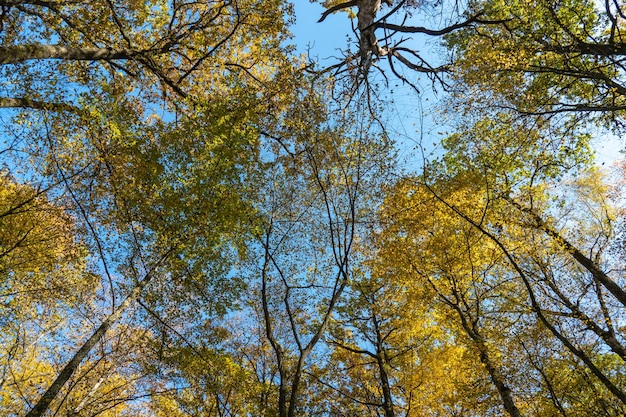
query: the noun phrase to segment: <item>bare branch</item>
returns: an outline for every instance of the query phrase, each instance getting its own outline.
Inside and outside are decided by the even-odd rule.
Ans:
[[[480,19],[481,13],[480,13],[463,22],[460,22],[441,29],[429,29],[424,27],[414,26],[409,26],[393,24],[382,21],[376,22],[374,25],[375,28],[379,28],[391,30],[395,32],[408,33],[416,33],[425,34],[431,36],[442,36],[462,28],[470,26],[475,23],[480,24],[487,24],[491,25],[504,23],[510,21],[510,19],[492,20],[484,20]]]
[[[322,22],[331,14],[337,11],[351,7],[357,6],[358,0],[352,0],[344,3],[339,4],[329,8],[324,12],[318,21],[318,23]]]

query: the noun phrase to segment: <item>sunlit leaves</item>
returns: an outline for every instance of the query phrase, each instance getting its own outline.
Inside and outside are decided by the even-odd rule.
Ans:
[[[2,278],[0,285],[4,306],[22,314],[34,307],[37,300],[44,305],[48,302],[66,302],[75,301],[90,292],[94,285],[93,276],[87,272],[85,258],[87,254],[84,245],[77,239],[74,221],[62,208],[46,198],[46,191],[21,184],[5,174],[0,179],[0,274]]]
[[[605,123],[616,119],[621,121],[624,106],[623,65],[620,51],[621,43],[615,43],[615,31],[619,32],[618,20],[610,21],[607,6],[590,1],[578,0],[556,3],[542,0],[538,1],[485,1],[472,5],[476,11],[484,11],[484,17],[506,20],[502,24],[465,29],[447,36],[447,45],[457,56],[453,72],[458,83],[458,98],[469,105],[497,107],[501,109],[512,109],[524,114],[557,114],[562,112],[581,113],[571,119],[576,120],[586,114]]]

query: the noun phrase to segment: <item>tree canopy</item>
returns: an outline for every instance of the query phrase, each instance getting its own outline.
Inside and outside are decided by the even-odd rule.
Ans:
[[[166,1],[0,0],[0,297],[0,414],[4,416],[385,416],[623,416],[626,412],[625,162],[617,155],[605,165],[594,161],[595,148],[605,141],[619,142],[624,129],[624,5],[619,1],[482,0],[469,2],[393,0],[324,1],[319,16],[297,16],[288,0]],[[316,62],[295,52],[297,19],[318,20],[319,31],[332,31],[328,17],[336,12],[353,25],[354,38],[335,43],[341,58]],[[401,135],[393,120],[392,86],[408,85],[407,109],[446,133],[435,138],[423,125]],[[414,151],[414,143],[439,142],[437,157]],[[425,99],[436,102],[433,114],[422,113]],[[433,90],[418,79],[426,73]]]

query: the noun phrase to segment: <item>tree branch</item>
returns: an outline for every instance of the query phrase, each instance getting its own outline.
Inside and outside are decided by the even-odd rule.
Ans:
[[[67,112],[80,113],[84,110],[76,106],[66,103],[58,103],[39,101],[23,97],[0,97],[0,108],[26,108],[38,110],[44,110],[60,112]]]
[[[381,28],[403,33],[419,33],[431,36],[441,36],[452,32],[458,29],[469,26],[474,23],[481,24],[501,24],[509,21],[512,19],[488,20],[479,19],[482,13],[479,14],[475,15],[465,21],[454,24],[441,29],[430,29],[418,26],[408,26],[389,23],[385,21],[380,21],[375,23],[374,26],[376,29]]]
[[[161,50],[153,50],[141,51],[125,48],[114,49],[110,48],[84,47],[69,47],[61,45],[33,44],[28,45],[6,46],[0,47],[0,65],[13,64],[19,63],[31,60],[46,59],[87,60],[95,61],[104,60],[128,60],[147,55],[156,55],[167,51]]]

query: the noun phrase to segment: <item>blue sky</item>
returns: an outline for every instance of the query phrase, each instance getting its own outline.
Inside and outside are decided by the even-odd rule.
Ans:
[[[425,154],[439,154],[436,145],[450,128],[440,119],[437,105],[444,96],[434,94],[428,80],[424,79],[417,81],[420,88],[419,96],[407,86],[391,77],[387,100],[388,113],[385,118],[390,133],[399,146],[401,156],[409,160],[408,164],[419,169],[419,165],[409,159],[416,158],[421,159],[420,143],[425,149]],[[290,28],[294,36],[293,41],[299,53],[309,52],[311,57],[317,60],[322,67],[335,64],[340,54],[340,49],[345,49],[349,38],[355,42],[350,19],[344,11],[329,15],[323,22],[317,23],[325,9],[319,3],[306,0],[294,0],[296,23]],[[624,156],[620,153],[622,145],[620,140],[612,135],[600,132],[593,145],[596,152],[596,160],[599,165],[609,165]],[[429,44],[416,42],[417,48],[429,55]],[[417,75],[408,71],[407,78],[412,79]]]
[[[420,142],[426,149],[426,154],[436,149],[432,143],[438,142],[441,136],[437,133],[444,130],[436,122],[436,111],[433,107],[437,100],[430,87],[430,82],[424,78],[417,80],[418,74],[408,70],[407,78],[417,81],[421,94],[417,95],[409,86],[390,76],[390,84],[385,98],[387,111],[383,119],[392,138],[398,143],[401,157],[407,159],[408,164],[418,169],[420,164],[415,165],[416,158],[421,160]],[[340,50],[346,48],[349,42],[356,42],[351,21],[345,12],[340,12],[329,15],[323,22],[317,23],[325,9],[317,2],[312,3],[308,0],[294,0],[296,23],[290,28],[294,36],[293,41],[299,53],[309,53],[312,58],[316,59],[321,67],[335,64],[341,55]],[[420,49],[424,50],[425,44]]]
[[[322,60],[333,55],[337,55],[337,49],[345,47],[346,43],[346,35],[352,34],[351,25],[346,13],[338,13],[329,15],[324,22],[317,23],[325,9],[318,3],[312,3],[307,0],[295,0],[294,3],[295,8],[296,22],[291,29],[294,35],[294,40],[299,52],[304,53],[307,51],[307,47],[311,48],[312,53]]]

